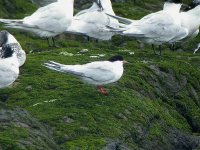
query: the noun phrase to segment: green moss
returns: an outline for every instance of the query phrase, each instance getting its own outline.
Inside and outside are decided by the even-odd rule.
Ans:
[[[86,150],[91,149],[100,150],[106,143],[105,139],[96,137],[80,137],[82,138],[74,139],[76,140],[66,142],[66,144],[65,148],[68,149],[74,150],[77,149]]]
[[[0,144],[2,149],[7,150],[11,150],[9,149],[16,150],[20,150],[19,146],[13,141],[14,140],[9,138],[3,137],[1,138],[0,136]]]
[[[7,18],[15,18],[22,19],[24,17],[29,15],[36,10],[36,6],[31,3],[30,1],[22,0],[2,0],[0,3],[0,8],[3,8],[0,11],[0,17]]]
[[[18,143],[20,139],[25,139],[29,137],[30,136],[27,130],[22,128],[13,126],[11,124],[11,126],[5,129],[4,127],[4,129],[0,129],[0,144],[2,149],[9,150],[11,149],[16,150],[20,150]]]

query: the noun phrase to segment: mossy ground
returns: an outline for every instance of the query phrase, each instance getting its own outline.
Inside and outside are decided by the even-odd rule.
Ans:
[[[154,55],[150,45],[141,50],[135,40],[116,36],[111,42],[102,42],[88,41],[81,37],[76,37],[74,40],[68,36],[67,38],[58,38],[58,44],[62,48],[52,48],[48,47],[46,40],[35,37],[23,32],[9,29],[12,34],[15,35],[27,54],[27,60],[25,65],[20,68],[20,77],[11,87],[0,90],[0,97],[2,100],[6,94],[5,103],[11,107],[21,107],[26,109],[36,118],[41,122],[48,125],[52,128],[55,140],[61,148],[66,149],[96,150],[101,149],[106,146],[109,140],[118,141],[131,149],[137,149],[143,146],[140,140],[145,140],[153,143],[158,146],[168,145],[168,133],[169,129],[176,129],[189,134],[200,134],[200,101],[189,97],[187,93],[191,87],[195,87],[198,97],[200,97],[200,88],[199,84],[200,78],[200,54],[193,55],[192,52],[200,38],[198,37],[186,45],[183,52],[172,52],[164,45],[162,56]],[[125,66],[124,76],[116,83],[105,87],[109,92],[108,96],[101,95],[95,87],[83,83],[78,79],[70,75],[51,71],[41,65],[47,61],[52,60],[60,63],[69,64],[82,64],[99,60],[104,60],[116,54],[120,54],[130,63]],[[149,65],[159,66],[165,72],[172,68],[178,81],[182,74],[187,77],[188,84],[187,88],[180,91],[178,99],[171,95],[166,90],[166,102],[152,85],[147,82],[153,73]],[[152,7],[148,7],[142,3],[135,5],[131,2],[127,3],[114,3],[113,5],[117,14],[127,17],[137,19],[162,6],[158,1],[151,1]],[[31,136],[25,130],[12,127],[8,130],[0,131],[0,146],[6,149],[18,149],[17,143],[19,139]],[[88,49],[89,51],[83,54],[77,53],[83,49]],[[105,56],[97,58],[90,57],[99,54],[104,54]],[[191,118],[196,130],[194,131],[193,127],[187,117]],[[25,2],[15,6],[30,5]],[[3,17],[8,17],[3,9]],[[73,53],[73,56],[64,55],[67,53]],[[152,93],[157,97],[151,98]],[[21,16],[21,9],[19,9],[19,16]],[[34,11],[35,6],[31,6]],[[12,18],[18,17],[18,14]],[[10,133],[14,131],[15,135]]]

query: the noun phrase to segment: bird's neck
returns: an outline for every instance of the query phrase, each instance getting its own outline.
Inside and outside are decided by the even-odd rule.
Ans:
[[[113,64],[119,67],[120,69],[122,67],[123,69],[123,62],[121,61],[112,62],[115,63]]]
[[[57,1],[63,5],[60,6],[65,7],[69,12],[69,9],[72,9],[73,11],[74,0],[59,0]]]
[[[199,15],[200,17],[200,5],[186,12],[187,16],[188,14],[189,16],[194,18],[195,17],[196,18],[200,18]],[[198,20],[199,20],[200,19],[198,19]]]
[[[59,0],[57,1],[61,4],[59,4],[61,8],[59,9],[64,10],[65,14],[67,12],[66,16],[67,15],[66,17],[68,18],[72,18],[73,17],[74,7],[74,0]]]
[[[114,68],[116,69],[112,70],[115,72],[116,76],[121,77],[123,73],[123,69],[124,71],[123,66],[123,62],[121,61],[117,61],[113,63],[115,67]]]
[[[191,29],[192,32],[192,29],[197,30],[199,28],[200,24],[200,19],[199,15],[196,15],[192,12],[188,12],[190,11],[181,13],[181,19],[182,25],[190,29]]]
[[[113,12],[112,4],[110,0],[100,0],[102,6],[105,12],[111,14],[111,15],[115,15],[114,10]]]

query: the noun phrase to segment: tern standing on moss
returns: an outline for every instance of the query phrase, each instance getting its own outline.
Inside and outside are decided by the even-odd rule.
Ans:
[[[126,63],[122,56],[119,55],[111,57],[108,61],[98,61],[85,64],[81,65],[66,65],[62,64],[52,61],[48,61],[48,62],[44,64],[44,66],[52,70],[58,71],[59,72],[68,73],[75,76],[79,78],[83,81],[89,84],[97,86],[99,90],[102,94],[107,94],[107,90],[106,92],[102,87],[102,85],[104,85],[118,81],[122,76],[123,74],[124,69],[123,68],[123,64]]]
[[[118,32],[118,33],[126,36],[130,36],[135,38],[143,43],[145,43],[159,46],[160,54],[161,56],[161,45],[164,43],[171,43],[179,41],[185,38],[188,34],[188,30],[185,26],[181,26],[181,22],[180,13],[181,4],[167,3],[165,3],[164,8],[165,9],[148,15],[139,20],[132,20],[116,16],[108,15],[113,17],[114,18],[118,19],[118,20],[127,24],[125,28],[117,29],[113,29],[113,32]]]

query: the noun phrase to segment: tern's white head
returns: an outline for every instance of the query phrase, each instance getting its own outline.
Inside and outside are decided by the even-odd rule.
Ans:
[[[188,13],[199,17],[200,19],[200,5],[199,5],[194,8],[188,11]]]

